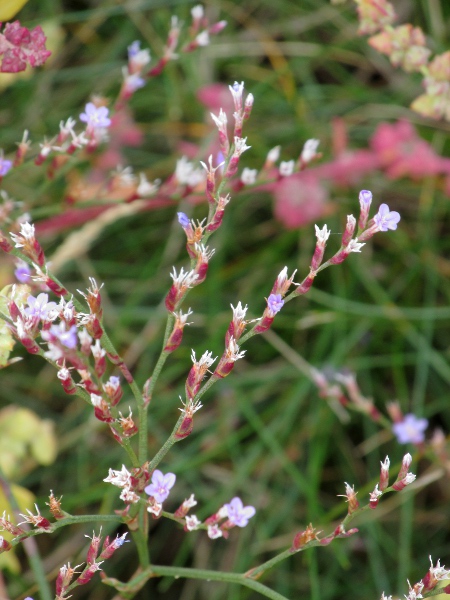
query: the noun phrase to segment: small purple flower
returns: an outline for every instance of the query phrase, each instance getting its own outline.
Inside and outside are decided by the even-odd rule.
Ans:
[[[30,280],[31,271],[27,263],[19,259],[16,264],[16,268],[14,274],[17,280],[21,283],[28,283]]]
[[[132,42],[132,44],[128,46],[127,51],[128,49],[128,55],[129,59],[130,59],[136,56],[140,51],[140,41],[136,40],[137,41]]]
[[[6,175],[11,168],[13,163],[12,162],[12,161],[6,159],[1,156],[0,157],[0,176],[2,176]]]
[[[392,428],[395,435],[400,444],[404,444],[409,443],[418,444],[424,441],[425,437],[424,433],[428,425],[428,420],[424,418],[418,418],[413,414],[410,413],[405,415],[404,419],[400,422],[394,424]]]
[[[164,474],[158,469],[153,472],[151,482],[144,490],[147,494],[155,499],[160,504],[164,502],[167,498],[173,485],[175,484],[176,478],[175,474],[171,473]]]
[[[27,300],[28,307],[24,309],[25,314],[30,317],[35,317],[40,320],[45,321],[49,321],[57,316],[57,304],[54,302],[48,302],[48,294],[44,293],[40,293],[36,298],[30,295]]]
[[[108,128],[111,124],[111,119],[108,118],[109,110],[104,106],[96,107],[92,102],[88,102],[85,107],[85,112],[80,114],[80,120],[87,123],[88,127],[95,128]]]
[[[136,74],[127,75],[125,78],[125,86],[127,90],[129,93],[133,93],[139,89],[145,86],[145,80],[137,74],[135,73]]]
[[[64,346],[70,349],[76,348],[78,342],[77,329],[75,325],[71,326],[69,330],[66,330],[65,322],[61,322],[57,325],[52,325],[48,331],[42,331],[41,336],[44,340],[48,341],[52,341],[56,338]]]
[[[239,527],[244,527],[248,524],[248,520],[255,515],[256,511],[253,506],[243,506],[242,500],[238,497],[234,497],[229,504],[225,504],[224,506],[227,512],[227,515],[230,522]]]
[[[189,226],[190,222],[189,218],[188,217],[185,213],[181,212],[178,212],[177,214],[180,225],[185,229]]]
[[[379,231],[388,231],[388,229],[395,230],[397,229],[397,225],[400,220],[400,214],[396,211],[390,211],[388,205],[384,203],[380,205],[378,213],[374,217],[374,221],[377,226]]]
[[[269,309],[273,315],[277,314],[280,311],[284,304],[284,300],[282,298],[281,294],[271,294],[267,300],[267,304]]]
[[[367,208],[371,206],[370,205],[372,201],[372,192],[371,192],[367,190],[361,190],[359,194],[359,199],[361,207]]]

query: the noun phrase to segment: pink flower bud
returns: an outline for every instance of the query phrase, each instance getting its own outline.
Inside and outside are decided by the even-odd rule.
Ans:
[[[405,478],[408,473],[409,468],[412,462],[412,458],[411,454],[407,453],[408,454],[405,454],[402,460],[402,464],[399,472],[397,477],[397,481]]]
[[[228,203],[230,201],[230,197],[228,195],[225,197],[220,197],[218,202],[216,206],[216,210],[210,222],[206,227],[206,231],[210,232],[214,231],[218,229],[222,223],[223,217],[225,211],[225,207]]]
[[[94,531],[91,539],[91,543],[88,549],[86,560],[87,565],[90,565],[94,563],[98,555],[98,552],[101,540],[100,533],[97,537]]]
[[[316,271],[310,271],[310,272],[306,278],[300,283],[295,290],[295,294],[298,295],[302,295],[308,292],[312,285],[314,281],[316,275]]]
[[[415,475],[411,473],[407,473],[407,475],[401,480],[395,482],[392,486],[394,490],[399,491],[400,491],[410,484],[416,479]]]
[[[383,463],[382,461],[381,464],[381,470],[380,474],[379,487],[381,491],[383,491],[388,487],[389,483],[389,469],[390,463],[388,455]]]
[[[101,565],[103,561],[102,562],[90,564],[76,580],[77,585],[83,585],[88,583],[92,578],[97,571],[101,570],[100,564]]]

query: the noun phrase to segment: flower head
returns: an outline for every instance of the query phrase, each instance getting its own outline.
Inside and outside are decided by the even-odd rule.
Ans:
[[[252,506],[243,506],[242,500],[238,497],[234,497],[229,503],[224,505],[225,509],[226,509],[228,518],[231,523],[239,527],[244,527],[248,524],[248,520],[255,515],[256,509]]]
[[[90,102],[85,105],[85,112],[80,114],[80,120],[86,123],[89,127],[94,129],[99,128],[108,128],[111,124],[111,120],[108,116],[109,112],[108,108],[103,106],[97,107],[94,103]]]
[[[12,166],[12,161],[6,159],[1,156],[0,157],[0,177],[2,177],[8,173]]]
[[[377,226],[379,231],[388,231],[388,229],[395,230],[397,229],[397,225],[400,220],[400,214],[396,211],[390,211],[388,205],[384,203],[380,205],[378,213],[374,217],[374,221]]]
[[[44,293],[40,293],[36,298],[30,295],[27,300],[28,307],[24,309],[25,314],[30,317],[35,317],[43,321],[50,321],[54,319],[58,316],[57,305],[55,302],[48,302],[48,294]]]
[[[152,475],[151,483],[144,490],[147,494],[155,499],[157,503],[163,503],[167,498],[173,485],[175,484],[176,478],[175,474],[171,473],[163,474],[160,470],[156,469]]]
[[[270,294],[269,298],[267,300],[267,304],[270,311],[273,315],[277,314],[280,311],[284,304],[284,300],[282,298],[281,294]]]
[[[361,208],[369,208],[372,201],[372,192],[371,192],[367,190],[361,190],[359,194],[359,200]]]
[[[405,416],[403,420],[394,424],[392,428],[395,435],[399,443],[402,444],[410,443],[417,444],[423,442],[425,438],[424,432],[428,426],[428,420],[424,418],[417,418],[414,414],[410,413]]]

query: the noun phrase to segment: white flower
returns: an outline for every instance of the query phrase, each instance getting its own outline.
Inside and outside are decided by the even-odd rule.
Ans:
[[[182,267],[178,276],[174,266],[173,271],[170,275],[173,279],[174,285],[187,288],[192,287],[198,277],[198,273],[197,275],[194,270],[187,272],[186,273]]]
[[[241,175],[241,182],[245,185],[251,185],[255,184],[258,173],[257,169],[244,168]]]
[[[235,147],[234,149],[233,156],[237,156],[237,157],[241,156],[242,153],[251,148],[251,146],[247,146],[246,144],[247,138],[240,138],[236,136],[234,138],[234,143]]]
[[[215,539],[219,538],[223,536],[223,533],[217,524],[213,524],[215,525],[209,525],[207,531],[208,537],[211,539]]]
[[[301,161],[304,163],[308,163],[315,157],[318,146],[320,141],[316,139],[310,139],[305,142],[301,155]]]
[[[289,161],[281,161],[280,165],[279,166],[279,172],[280,176],[285,177],[292,175],[292,174],[294,170],[295,163],[294,159]]]
[[[191,359],[196,366],[199,367],[204,367],[208,368],[214,363],[217,358],[218,357],[212,358],[212,352],[210,351],[206,351],[199,360],[198,362],[196,359],[196,355],[194,350],[192,350],[191,353]]]
[[[121,472],[115,470],[109,469],[108,477],[103,480],[104,482],[108,482],[115,486],[123,488],[129,486],[130,481],[131,477],[131,473],[127,469],[123,464]]]
[[[187,516],[185,517],[186,525],[187,530],[190,531],[196,530],[200,526],[201,522],[196,516],[197,515],[193,515],[191,516]]]
[[[357,242],[357,238],[350,240],[349,244],[347,246],[346,250],[349,252],[361,252],[361,248],[366,244],[364,243],[359,243]]]
[[[322,229],[320,229],[316,224],[315,227],[315,231],[317,239],[319,243],[325,243],[328,239],[330,235],[331,231],[332,230],[328,230],[327,225],[324,225]]]
[[[142,198],[149,197],[153,195],[157,192],[159,186],[160,180],[156,180],[152,183],[148,181],[144,173],[140,172],[139,175],[139,184],[136,189],[138,196]]]
[[[270,163],[274,163],[277,162],[280,156],[280,151],[281,147],[280,146],[276,146],[269,151],[267,155],[266,161]]]
[[[124,502],[128,504],[135,503],[139,502],[140,496],[133,491],[127,486],[125,486],[122,491],[120,495],[120,499],[124,501]]]
[[[222,108],[220,108],[219,115],[217,116],[212,113],[210,113],[213,120],[219,130],[222,129],[226,128],[227,124],[227,116],[225,112],[224,112]]]
[[[209,35],[207,30],[205,30],[201,32],[196,36],[195,40],[199,46],[203,47],[208,45],[210,41]]]
[[[195,5],[191,10],[191,15],[194,20],[199,20],[203,18],[204,14],[204,9],[202,5]]]

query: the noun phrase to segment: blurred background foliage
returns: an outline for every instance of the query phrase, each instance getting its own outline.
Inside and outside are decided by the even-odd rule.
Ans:
[[[269,335],[252,338],[232,375],[209,391],[190,438],[175,446],[160,468],[175,472],[178,478],[169,503],[174,508],[194,491],[199,504],[197,514],[203,519],[236,494],[257,507],[257,516],[244,531],[232,532],[229,541],[210,541],[203,532],[186,534],[172,522],[154,521],[150,535],[151,557],[155,563],[244,571],[290,545],[294,534],[310,523],[327,533],[347,509],[337,495],[344,492],[344,480],[356,486],[364,503],[378,478],[379,462],[388,454],[396,467],[405,451],[390,434],[357,413],[343,424],[295,364],[299,355],[319,369],[354,371],[362,390],[383,413],[386,401],[397,399],[404,410],[430,419],[429,437],[437,426],[449,432],[450,202],[437,178],[390,180],[376,171],[353,186],[330,187],[330,212],[316,223],[331,227],[330,252],[338,248],[346,214],[357,213],[359,188],[371,189],[377,206],[383,201],[403,215],[398,231],[378,235],[343,265],[321,273],[308,295],[285,306]],[[216,131],[196,92],[208,83],[244,81],[256,102],[245,133],[252,148],[242,157],[241,166],[260,168],[270,147],[281,144],[283,161],[298,156],[306,139],[319,138],[325,161],[332,159],[332,121],[339,117],[345,122],[351,147],[364,149],[379,123],[407,119],[442,156],[450,155],[449,124],[424,120],[407,108],[420,91],[420,78],[396,70],[357,36],[357,21],[353,2],[333,5],[327,0],[246,0],[211,0],[204,3],[210,22],[226,18],[228,28],[205,49],[180,58],[134,96],[131,105],[143,138],[141,146],[124,149],[127,163],[150,179],[169,177],[186,141],[199,146],[198,158],[203,160]],[[118,91],[128,44],[138,38],[156,60],[161,55],[172,13],[188,22],[192,1],[30,0],[17,16],[25,26],[43,25],[55,50],[50,65],[24,77],[0,76],[0,146],[10,154],[26,128],[34,142],[53,135],[60,121],[79,114],[93,93],[113,98]],[[377,509],[359,520],[359,535],[294,556],[263,579],[284,596],[323,600],[349,597],[367,599],[406,591],[406,578],[416,582],[428,570],[428,554],[450,564],[448,508],[450,491],[444,467],[423,457],[413,470],[423,475],[430,485],[385,498]],[[182,347],[169,359],[153,399],[150,412],[150,450],[155,453],[173,428],[192,350],[220,355],[232,303],[248,304],[251,316],[260,315],[277,273],[285,266],[298,270],[297,282],[306,274],[315,241],[312,222],[301,229],[287,230],[273,217],[271,195],[248,192],[233,195],[223,225],[210,242],[216,251],[205,283],[191,292],[187,304],[194,309],[193,325],[186,329]],[[184,235],[174,217],[180,208],[199,220],[207,213],[204,203],[194,207],[185,202],[119,220],[100,229],[89,251],[82,250],[58,272],[69,290],[84,289],[89,275],[104,283],[105,325],[141,385],[148,377],[160,349],[166,313],[163,304],[172,265],[185,266]],[[125,458],[107,429],[79,399],[65,396],[51,367],[15,348],[25,359],[1,371],[1,406],[30,411],[54,425],[58,440],[58,457],[49,468],[21,456],[11,480],[34,493],[42,510],[51,488],[69,512],[109,512],[120,507],[117,489],[102,482],[109,468],[120,468]],[[36,222],[61,211],[66,183],[61,176],[42,184],[42,171],[35,167],[2,183],[10,196],[27,203]],[[450,4],[442,0],[394,1],[400,21],[422,25],[434,50],[442,53],[450,43]],[[215,583],[165,580],[150,582],[139,597],[228,600],[257,597],[252,592]],[[82,563],[91,530],[73,527],[37,539],[48,572],[55,576],[62,563]],[[39,597],[22,553],[22,574],[3,571],[2,580],[11,598]],[[126,580],[136,568],[134,544],[126,544],[107,565],[107,574]],[[112,596],[97,578],[73,597],[101,600]],[[65,234],[54,232],[41,240],[49,257]],[[5,256],[0,265],[2,286],[12,282],[13,263]]]

